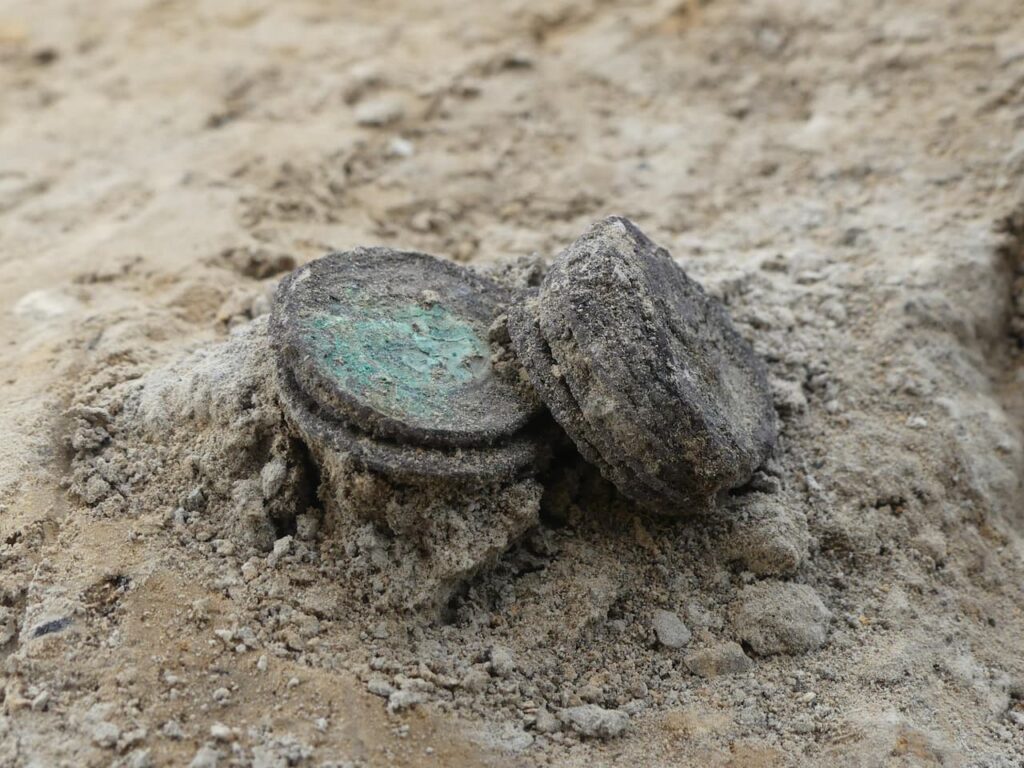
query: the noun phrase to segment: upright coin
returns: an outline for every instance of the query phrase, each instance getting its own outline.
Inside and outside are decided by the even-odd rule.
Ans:
[[[507,290],[472,271],[424,254],[380,248],[365,248],[328,255],[293,272],[279,287],[272,320],[275,340],[280,359],[298,387],[327,414],[372,436],[425,446],[466,447],[493,444],[518,432],[536,411],[537,401],[515,380],[499,378],[492,365],[488,336],[489,325],[509,300]]]
[[[733,327],[723,307],[685,274],[665,250],[656,246],[629,220],[614,216],[596,224],[557,258],[541,287],[531,316],[528,305],[514,312],[509,327],[518,356],[557,420],[587,456],[597,454],[603,471],[626,494],[651,507],[673,510],[723,489],[743,484],[766,458],[776,440],[777,430],[764,364]]]

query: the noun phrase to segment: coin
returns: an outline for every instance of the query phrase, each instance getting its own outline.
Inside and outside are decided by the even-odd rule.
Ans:
[[[544,453],[541,443],[533,433],[520,433],[498,444],[475,447],[430,447],[378,439],[335,419],[299,388],[290,371],[284,365],[278,365],[278,392],[287,419],[309,447],[321,468],[334,466],[348,462],[361,469],[380,473],[397,482],[421,482],[441,479],[478,482],[510,480],[526,472],[536,464]]]
[[[539,409],[537,401],[518,381],[495,375],[488,338],[488,326],[509,301],[509,290],[465,268],[424,254],[381,248],[362,248],[343,253],[334,253],[303,266],[286,278],[278,289],[272,319],[276,350],[295,383],[325,414],[375,438],[433,447],[469,447],[496,443],[519,432]]]
[[[622,492],[652,508],[674,509],[745,482],[768,455],[776,440],[777,429],[764,363],[735,330],[725,310],[628,219],[614,216],[597,223],[556,259],[534,299],[510,311],[509,331],[518,357],[552,413],[587,458],[595,463]]]

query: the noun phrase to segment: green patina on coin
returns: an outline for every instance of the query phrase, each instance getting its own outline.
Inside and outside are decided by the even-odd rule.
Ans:
[[[487,344],[471,325],[437,304],[426,306],[414,304],[368,308],[353,295],[350,302],[335,304],[332,312],[307,319],[305,331],[315,354],[321,358],[327,372],[347,391],[357,396],[381,413],[396,417],[411,415],[426,419],[439,420],[449,411],[453,394],[472,382],[490,374],[490,352]]]
[[[422,446],[467,447],[496,444],[519,432],[539,409],[539,403],[521,379],[495,367],[488,338],[490,326],[511,300],[507,289],[468,269],[424,254],[380,248],[364,248],[325,256],[295,271],[279,286],[272,317],[275,346],[281,361],[305,395],[329,417],[374,437]]]

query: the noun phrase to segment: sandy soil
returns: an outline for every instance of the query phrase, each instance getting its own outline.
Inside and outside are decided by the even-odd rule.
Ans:
[[[533,765],[1020,764],[1024,756],[1024,516],[1020,341],[1024,220],[1008,218],[1024,202],[1024,18],[1018,0],[532,2],[245,2],[0,0],[0,308],[4,312],[0,463],[0,765]],[[770,365],[783,434],[770,501],[803,542],[780,574],[781,542],[744,529],[744,498],[727,505],[725,523],[652,521],[628,509],[590,526],[585,502],[550,531],[560,547],[530,579],[508,577],[514,562],[481,577],[446,630],[389,618],[384,632],[324,564],[331,543],[313,535],[288,562],[249,582],[243,565],[283,557],[215,530],[219,516],[185,527],[148,489],[188,495],[181,465],[141,464],[128,438],[90,447],[88,408],[249,325],[283,271],[332,249],[371,243],[410,247],[481,265],[559,252],[593,220],[612,212],[631,216],[723,300]],[[828,611],[823,644],[782,642],[782,653],[759,651],[741,617],[750,588],[780,580],[813,590]],[[472,649],[450,661],[455,674],[486,666],[482,689],[453,682],[454,693],[391,715],[369,682],[403,686],[425,642]],[[686,659],[649,641],[654,608],[677,610],[693,631],[692,650],[740,640],[754,664],[735,675],[700,677]],[[552,710],[589,701],[630,712],[630,729],[611,741],[539,732],[535,697]],[[87,483],[115,458],[135,467],[136,499]],[[511,610],[510,596],[544,579],[581,590],[563,606],[551,595]],[[505,677],[487,649],[500,642],[522,663]],[[269,621],[289,601],[305,622]],[[167,440],[178,445],[191,426],[172,425]],[[534,656],[552,653],[551,673]]]

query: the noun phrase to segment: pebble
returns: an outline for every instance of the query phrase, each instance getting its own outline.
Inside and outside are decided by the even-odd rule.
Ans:
[[[124,752],[143,742],[146,738],[148,734],[147,728],[139,727],[123,733],[118,741],[118,750]]]
[[[179,723],[175,720],[169,720],[162,726],[161,731],[165,737],[174,740],[179,740],[184,737],[184,733]]]
[[[495,676],[504,678],[512,674],[515,670],[515,660],[513,654],[509,649],[501,646],[495,646],[491,649],[490,656],[490,670]]]
[[[748,671],[754,664],[737,643],[728,641],[695,652],[686,656],[684,663],[691,672],[701,677],[710,678],[726,674],[736,674]]]
[[[755,653],[762,656],[777,654],[799,655],[819,648],[825,643],[831,615],[813,588],[807,585],[775,581],[762,581],[745,587],[741,590],[733,616],[733,625],[741,639],[748,643]]]
[[[205,505],[206,501],[205,496],[201,488],[196,487],[187,495],[183,503],[184,509],[190,512],[199,512]]]
[[[618,737],[627,729],[629,722],[629,716],[620,710],[610,710],[594,704],[587,704],[562,710],[559,716],[562,721],[577,733],[585,737],[602,739]]]
[[[425,701],[425,696],[422,692],[409,690],[400,690],[394,692],[388,697],[387,711],[392,714],[404,711],[412,708]]]
[[[45,710],[50,700],[50,694],[48,690],[44,690],[34,697],[31,702],[31,710],[37,712]]]
[[[217,722],[210,727],[210,736],[215,740],[221,742],[226,742],[231,740],[232,736],[232,732],[229,727],[221,723]]]
[[[460,682],[460,687],[469,692],[479,692],[485,690],[490,682],[490,677],[486,669],[483,665],[475,665],[469,669]]]
[[[94,725],[92,732],[92,741],[98,746],[105,748],[113,748],[117,743],[120,736],[120,729],[115,724],[108,722],[101,722]]]
[[[361,103],[355,110],[355,120],[358,125],[368,127],[382,127],[390,125],[398,121],[404,116],[405,110],[401,102],[395,99],[383,97]]]
[[[189,768],[217,768],[221,757],[220,752],[208,745],[203,745],[196,753],[192,760],[189,764]]]
[[[283,457],[278,456],[263,466],[260,474],[261,484],[261,489],[264,499],[270,499],[277,495],[284,483],[287,476],[287,465]]]
[[[154,765],[150,750],[139,749],[132,752],[126,757],[123,764],[125,768],[150,768]]]
[[[389,157],[404,158],[411,157],[415,151],[415,147],[413,143],[401,137],[394,137],[389,142],[387,148],[387,153]]]
[[[681,620],[678,615],[673,612],[665,610],[657,610],[654,614],[652,624],[659,643],[663,646],[670,649],[677,649],[686,645],[691,640],[691,633]]]
[[[276,540],[271,553],[268,557],[268,561],[273,565],[283,557],[287,555],[291,551],[293,542],[293,537],[289,535]]]
[[[383,679],[379,678],[373,678],[367,684],[367,688],[370,693],[385,698],[389,698],[395,689],[390,683]]]
[[[541,709],[536,713],[535,728],[538,733],[545,734],[549,734],[557,732],[561,729],[561,724],[557,717],[546,709]]]

